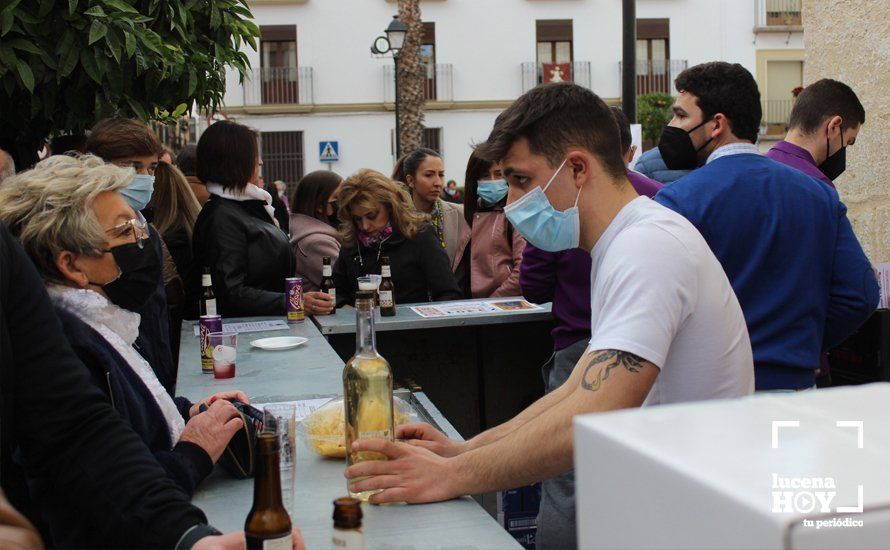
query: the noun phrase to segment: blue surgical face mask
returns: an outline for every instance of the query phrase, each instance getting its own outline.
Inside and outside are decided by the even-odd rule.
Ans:
[[[561,212],[554,209],[545,193],[566,163],[565,159],[544,188],[537,187],[515,202],[506,206],[504,210],[507,218],[524,238],[535,247],[548,252],[558,252],[578,247],[580,242],[580,218],[577,206],[580,190],[573,207]]]
[[[137,174],[128,187],[119,191],[131,207],[138,212],[144,209],[148,204],[152,196],[155,178],[152,176],[144,174]]]
[[[477,185],[477,195],[485,203],[489,205],[493,205],[498,203],[506,197],[508,190],[508,185],[505,179],[496,179],[498,180],[479,181]]]

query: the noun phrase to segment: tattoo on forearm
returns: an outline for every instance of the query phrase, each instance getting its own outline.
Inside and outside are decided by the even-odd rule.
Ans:
[[[606,350],[599,353],[592,358],[585,368],[581,383],[583,389],[591,391],[595,391],[599,390],[603,382],[608,378],[611,371],[620,366],[632,373],[639,373],[643,365],[644,360],[637,356],[627,352],[612,350]],[[597,372],[591,381],[592,371]],[[605,363],[605,368],[598,368]]]

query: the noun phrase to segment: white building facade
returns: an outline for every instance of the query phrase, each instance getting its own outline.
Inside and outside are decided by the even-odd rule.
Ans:
[[[292,184],[309,171],[331,168],[344,177],[365,166],[389,173],[394,163],[393,59],[370,54],[370,47],[397,12],[395,0],[253,0],[249,4],[262,35],[258,51],[244,48],[252,64],[251,77],[240,84],[236,73],[230,71],[223,115],[259,130],[266,179],[280,179]],[[428,75],[425,141],[444,155],[447,177],[463,185],[463,173],[473,144],[486,138],[497,115],[516,97],[554,72],[591,89],[610,103],[619,103],[622,17],[621,0],[421,0],[424,25],[423,53]],[[764,130],[775,131],[790,109],[792,88],[802,83],[803,43],[799,0],[636,0],[638,94],[657,90],[674,94],[672,80],[681,69],[706,61],[721,60],[741,63],[757,77],[764,100]],[[337,141],[341,160],[330,164],[319,161],[320,142]]]

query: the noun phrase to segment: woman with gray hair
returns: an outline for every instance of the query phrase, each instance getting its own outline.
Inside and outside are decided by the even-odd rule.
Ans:
[[[108,396],[110,403],[142,438],[169,476],[189,495],[209,472],[232,436],[243,425],[234,406],[225,399],[248,400],[243,392],[235,391],[217,394],[206,413],[199,413],[199,406],[181,398],[171,398],[135,345],[141,317],[136,312],[155,291],[161,264],[154,247],[149,244],[146,224],[118,192],[132,181],[135,170],[108,165],[94,155],[81,157],[55,156],[7,180],[0,192],[0,218],[10,227],[40,271],[71,346],[91,372],[94,383]]]

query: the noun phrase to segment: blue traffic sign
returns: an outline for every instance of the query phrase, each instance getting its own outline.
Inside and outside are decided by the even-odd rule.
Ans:
[[[339,161],[340,156],[339,153],[339,141],[321,141],[319,144],[319,158],[320,162],[334,162]]]

